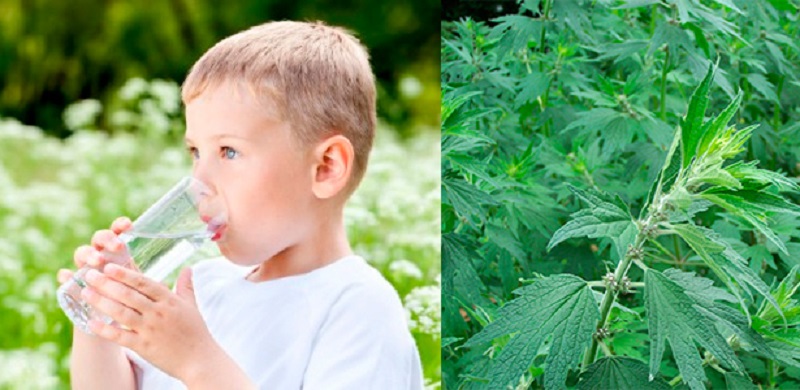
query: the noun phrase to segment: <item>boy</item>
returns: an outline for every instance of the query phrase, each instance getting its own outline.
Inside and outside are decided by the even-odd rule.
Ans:
[[[193,175],[211,187],[227,206],[228,220],[216,242],[225,259],[211,260],[181,272],[174,292],[134,271],[106,262],[100,251],[125,251],[116,236],[131,226],[129,219],[117,219],[109,230],[96,232],[91,245],[78,248],[74,254],[77,266],[88,264],[103,270],[87,273],[84,299],[123,326],[115,326],[92,320],[90,328],[97,338],[75,330],[71,362],[74,389],[181,389],[259,388],[282,389],[417,389],[422,387],[418,352],[406,327],[404,311],[393,287],[362,259],[351,254],[343,222],[343,206],[364,174],[376,124],[374,79],[364,47],[346,31],[319,23],[275,22],[258,26],[223,40],[206,52],[191,70],[183,86],[182,98],[186,107],[186,143],[193,160]],[[67,280],[69,271],[61,271],[58,279]]]

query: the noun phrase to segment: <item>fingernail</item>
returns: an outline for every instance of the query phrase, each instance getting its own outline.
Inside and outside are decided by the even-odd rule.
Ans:
[[[92,266],[98,266],[100,263],[101,255],[98,253],[93,253],[89,258],[87,262]]]

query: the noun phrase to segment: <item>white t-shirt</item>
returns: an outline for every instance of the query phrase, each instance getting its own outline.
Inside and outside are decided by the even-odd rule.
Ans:
[[[422,375],[418,351],[408,329],[404,310],[397,293],[381,274],[357,256],[349,256],[306,274],[257,283],[244,279],[252,268],[239,267],[222,258],[205,261],[193,267],[193,281],[199,309],[213,337],[260,389],[422,389]],[[131,351],[126,351],[133,362],[139,389],[186,389],[183,384],[150,364]]]

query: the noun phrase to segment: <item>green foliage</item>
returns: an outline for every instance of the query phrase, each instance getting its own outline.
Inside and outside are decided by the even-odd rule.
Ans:
[[[580,381],[577,386],[578,390],[601,389],[634,390],[667,390],[671,388],[663,378],[657,378],[652,381],[650,380],[647,366],[639,360],[622,356],[613,356],[600,359],[588,367],[582,375]]]
[[[550,340],[548,356],[544,363],[547,368],[544,380],[547,388],[561,388],[566,380],[567,370],[577,362],[583,349],[587,348],[592,336],[593,326],[599,317],[595,300],[592,292],[584,280],[571,275],[558,275],[537,280],[532,284],[519,289],[514,293],[520,296],[499,309],[496,319],[465,343],[463,347],[476,347],[506,335],[516,334],[493,360],[490,370],[489,388],[503,388],[518,381],[521,372],[526,370],[538,353],[545,340]],[[562,330],[570,329],[569,333]]]
[[[705,153],[707,149],[699,148],[700,145],[708,145],[708,141],[701,143],[701,138],[714,139],[714,135],[710,132],[704,129],[703,122],[708,104],[708,93],[714,74],[714,69],[712,66],[709,71],[698,87],[694,92],[690,100],[686,116],[680,122],[682,154],[683,158],[682,163],[683,168],[687,167],[691,161],[696,155]],[[727,120],[723,125],[727,125]]]
[[[706,378],[701,359],[695,344],[699,344],[721,362],[726,368],[740,371],[744,369],[722,335],[718,332],[712,319],[704,315],[711,307],[704,307],[700,303],[715,304],[713,299],[706,299],[702,302],[687,293],[693,286],[686,288],[673,281],[669,277],[655,270],[646,270],[645,275],[645,303],[648,315],[648,328],[651,341],[650,366],[650,375],[655,375],[659,370],[666,339],[670,341],[672,352],[684,380],[693,389],[705,389],[703,382]],[[685,283],[699,283],[699,281],[688,279]]]
[[[638,233],[638,229],[626,205],[619,196],[613,197],[599,191],[590,189],[584,191],[568,185],[569,189],[589,206],[571,215],[570,221],[554,233],[547,247],[548,251],[566,239],[574,237],[587,237],[591,238],[608,237],[613,240],[618,252],[619,258],[623,258],[628,245],[633,244],[633,239]]]
[[[800,144],[800,87],[797,64],[800,52],[793,39],[800,31],[800,8],[790,2],[704,1],[547,0],[521,3],[521,12],[483,23],[466,20],[443,25],[442,48],[442,176],[447,183],[442,203],[443,272],[456,278],[443,286],[443,338],[451,341],[443,348],[443,377],[447,388],[658,388],[684,386],[694,389],[799,386],[800,341],[795,298],[800,238],[797,179]],[[578,306],[587,310],[550,335],[549,321]],[[553,348],[565,332],[586,342],[576,354]],[[576,305],[577,282],[595,297],[589,305]],[[564,284],[548,284],[552,296],[535,286],[559,280]],[[590,326],[579,320],[599,314]]]

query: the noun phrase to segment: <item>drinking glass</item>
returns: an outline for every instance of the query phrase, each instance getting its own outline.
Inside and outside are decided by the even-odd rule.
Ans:
[[[130,229],[117,236],[125,245],[125,255],[114,255],[104,251],[103,255],[109,262],[113,262],[137,269],[153,280],[160,281],[168,276],[181,265],[207,240],[219,235],[226,222],[226,214],[221,202],[203,182],[191,177],[185,177],[134,221]],[[85,274],[93,267],[85,266],[79,270],[57,290],[58,302],[63,310],[74,324],[84,332],[91,334],[87,324],[90,319],[98,319],[111,324],[111,320],[107,315],[95,310],[81,299],[81,291],[86,285],[84,280]]]

